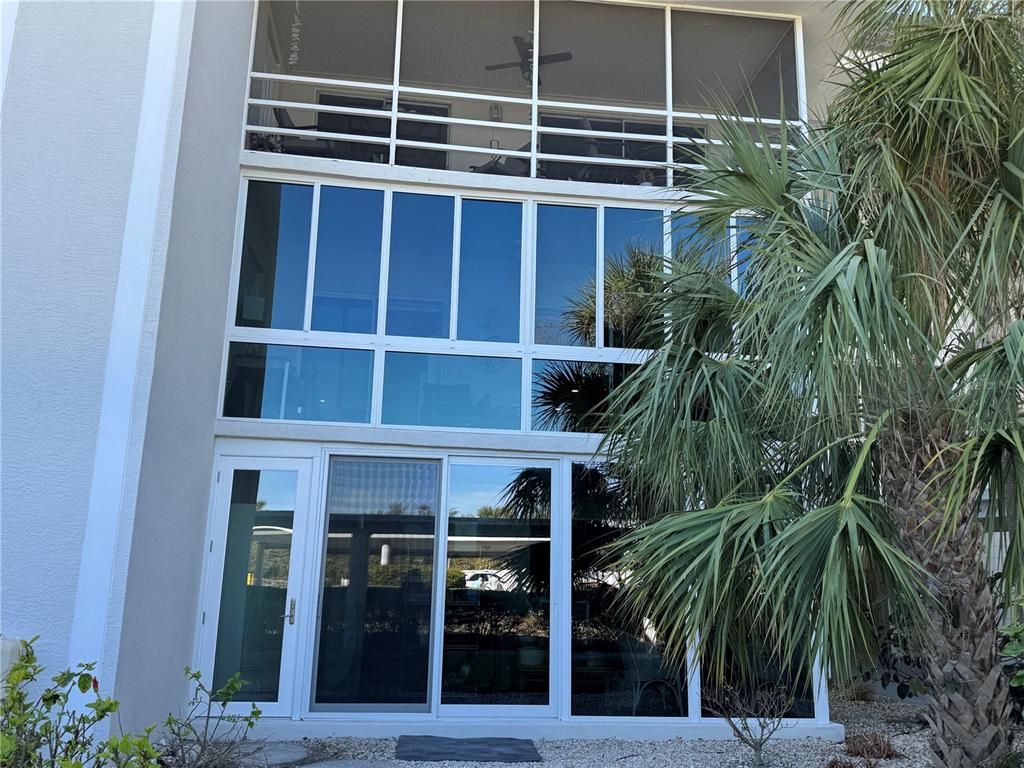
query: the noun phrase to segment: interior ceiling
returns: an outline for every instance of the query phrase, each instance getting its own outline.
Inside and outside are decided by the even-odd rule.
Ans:
[[[570,51],[574,59],[540,67],[542,98],[661,106],[664,92],[664,48],[663,11],[655,8],[559,0],[542,3],[540,55]],[[532,41],[532,2],[451,0],[406,0],[401,79],[404,84],[528,97],[531,89],[517,68],[487,72],[485,65],[519,60],[512,37],[518,35]],[[779,53],[784,70],[793,68],[792,24],[785,21],[676,10],[673,14],[673,62],[675,101],[678,106],[703,103],[709,87],[733,99],[740,98],[745,84],[753,79],[756,90],[777,104]],[[275,0],[271,5],[273,46],[282,71],[342,78],[392,79],[396,3],[379,0],[338,2]],[[291,36],[298,7],[297,66],[287,66],[296,49]]]

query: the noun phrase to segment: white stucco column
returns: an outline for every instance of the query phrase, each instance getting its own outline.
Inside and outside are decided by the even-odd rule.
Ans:
[[[113,690],[142,448],[144,440],[176,168],[195,5],[181,0],[158,0],[154,2],[149,41],[111,327],[104,372],[102,399],[68,655],[69,663],[96,660],[105,691]]]

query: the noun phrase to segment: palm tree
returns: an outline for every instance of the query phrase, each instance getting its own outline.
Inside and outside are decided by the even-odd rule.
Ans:
[[[1008,687],[999,664],[997,628],[1024,585],[1024,6],[1012,0],[904,0],[844,6],[839,19],[851,45],[850,77],[818,125],[798,130],[744,124],[722,114],[724,149],[685,182],[697,205],[697,226],[645,317],[665,343],[612,394],[606,449],[616,475],[645,492],[648,521],[615,547],[619,570],[633,574],[623,590],[629,610],[664,628],[669,651],[681,658],[694,642],[713,673],[740,662],[735,649],[752,649],[746,663],[770,653],[779,668],[808,672],[819,657],[838,681],[873,661],[892,627],[928,662],[924,675],[934,760],[953,768],[987,764],[1010,752]],[[742,296],[704,256],[708,242],[723,241],[737,216],[742,222],[746,276]]]

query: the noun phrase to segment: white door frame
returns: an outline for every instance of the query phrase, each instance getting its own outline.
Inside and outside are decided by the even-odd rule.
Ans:
[[[216,480],[209,539],[209,561],[204,592],[202,621],[203,629],[199,646],[199,668],[207,685],[212,685],[218,632],[220,606],[234,472],[238,470],[272,470],[295,471],[297,476],[296,495],[289,566],[289,575],[285,606],[287,611],[293,600],[296,606],[295,623],[286,618],[288,613],[282,615],[283,633],[279,677],[278,700],[255,702],[265,716],[294,716],[298,638],[305,622],[303,592],[307,559],[304,555],[305,530],[309,519],[310,487],[312,460],[299,458],[220,456],[217,461]],[[251,702],[238,700],[228,705],[228,714],[246,713],[250,708]]]

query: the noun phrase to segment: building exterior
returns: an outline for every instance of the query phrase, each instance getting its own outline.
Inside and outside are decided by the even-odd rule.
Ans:
[[[8,638],[34,637],[48,666],[96,659],[102,684],[120,698],[126,727],[158,721],[186,695],[182,666],[195,665],[216,683],[238,670],[264,713],[263,736],[441,734],[724,738],[727,728],[703,709],[697,657],[679,667],[662,658],[657,627],[626,629],[608,606],[623,576],[594,566],[592,550],[628,529],[629,516],[601,468],[586,411],[647,353],[631,325],[622,280],[646,255],[668,253],[687,219],[672,183],[717,146],[715,108],[724,99],[785,120],[807,119],[825,103],[836,50],[830,8],[811,2],[597,2],[549,0],[47,3],[5,1],[2,142],[3,400],[2,632]],[[798,695],[789,736],[842,734],[829,720],[826,689],[817,679]]]

